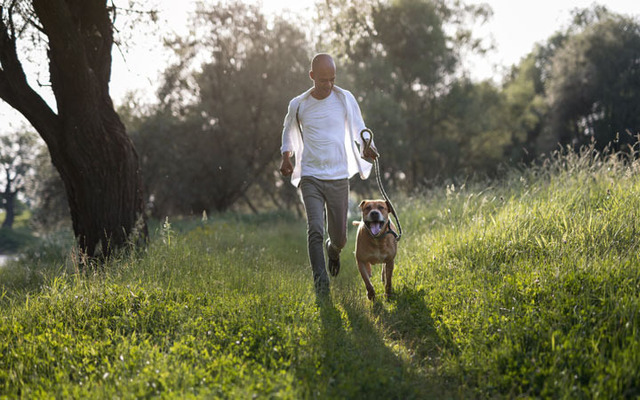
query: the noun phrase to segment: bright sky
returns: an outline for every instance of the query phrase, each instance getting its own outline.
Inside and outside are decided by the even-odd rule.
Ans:
[[[588,8],[595,3],[603,5],[613,12],[626,15],[640,17],[640,1],[634,0],[538,0],[534,1],[516,0],[488,0],[484,1],[471,1],[467,3],[488,3],[494,11],[493,17],[483,26],[477,29],[476,34],[481,37],[493,38],[496,48],[484,60],[480,59],[467,60],[467,65],[471,70],[472,76],[480,79],[493,78],[500,78],[504,69],[518,63],[520,59],[532,51],[535,43],[546,41],[553,33],[567,27],[571,21],[571,11],[577,8],[581,9]]]
[[[475,57],[463,60],[464,65],[470,72],[472,78],[479,80],[492,78],[498,81],[505,71],[533,49],[534,43],[545,41],[555,32],[567,26],[570,22],[570,13],[572,9],[590,7],[594,0],[539,0],[535,1],[515,0],[468,0],[467,3],[488,3],[492,8],[495,15],[484,25],[473,29],[476,35],[494,42],[495,50],[483,57]],[[114,51],[111,88],[114,101],[117,105],[127,92],[133,90],[153,96],[158,80],[158,74],[163,68],[166,57],[161,44],[157,42],[146,44],[140,44],[123,58],[118,51]],[[161,20],[166,20],[166,27],[177,32],[184,32],[188,4],[193,4],[193,0],[155,0],[162,11]],[[297,13],[307,13],[313,10],[314,0],[246,0],[262,5],[267,13],[272,12],[281,13],[287,9]],[[613,12],[640,17],[640,0],[602,0],[598,2]],[[0,133],[18,129],[16,113],[0,100]]]

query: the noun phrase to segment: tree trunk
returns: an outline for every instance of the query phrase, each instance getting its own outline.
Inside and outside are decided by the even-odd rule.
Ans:
[[[6,180],[5,189],[0,198],[3,200],[3,207],[5,210],[5,218],[1,227],[11,229],[13,225],[15,218],[15,199],[17,192],[13,191],[12,185],[13,181],[10,171],[7,169],[5,172],[5,178]]]
[[[81,249],[90,256],[108,256],[112,250],[120,248],[127,244],[132,233],[136,235],[136,226],[143,229],[137,233],[146,233],[143,217],[143,200],[141,190],[141,181],[137,154],[112,106],[102,103],[96,111],[96,115],[102,115],[102,121],[77,121],[72,117],[64,124],[76,134],[68,135],[65,145],[51,152],[52,161],[58,170],[64,183],[68,200],[75,234]]]
[[[141,178],[137,153],[112,103],[109,92],[113,38],[111,20],[104,0],[32,0],[34,10],[48,39],[48,50],[51,86],[56,100],[57,114],[28,85],[16,53],[15,36],[4,24],[0,27],[0,96],[25,116],[46,142],[53,162],[63,180],[70,208],[74,232],[81,250],[90,257],[108,257],[114,251],[147,236]]]
[[[10,193],[4,193],[3,197],[5,201],[4,204],[5,214],[5,218],[2,224],[1,228],[12,229],[15,218],[15,202],[16,192]]]
[[[15,218],[15,199],[17,192],[12,190],[12,184],[13,180],[8,169],[5,172],[6,177],[5,178],[6,180],[5,189],[3,193],[2,192],[3,206],[5,210],[5,218],[1,227],[11,229],[13,225]]]

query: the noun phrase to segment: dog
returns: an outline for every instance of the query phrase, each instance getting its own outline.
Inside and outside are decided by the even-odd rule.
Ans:
[[[392,211],[390,203],[384,200],[364,200],[359,204],[362,214],[362,220],[352,222],[358,226],[355,250],[355,255],[359,271],[364,282],[369,300],[374,300],[376,294],[370,280],[372,275],[371,264],[384,264],[382,271],[382,280],[384,284],[385,295],[388,299],[392,294],[392,277],[397,249],[397,242],[394,225],[390,220],[389,215]]]

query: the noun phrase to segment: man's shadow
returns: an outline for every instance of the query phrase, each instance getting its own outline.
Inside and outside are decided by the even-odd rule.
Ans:
[[[300,381],[305,381],[312,374],[316,375],[308,382],[309,397],[318,398],[397,398],[402,399],[452,397],[451,391],[443,387],[440,380],[425,373],[420,364],[438,357],[440,347],[444,342],[438,335],[429,311],[420,294],[404,288],[395,297],[390,311],[385,310],[385,305],[378,302],[363,305],[359,300],[347,299],[337,304],[329,297],[317,302],[321,329],[317,336],[321,353],[309,358],[299,372]],[[406,348],[402,351],[394,350],[395,343],[399,343]],[[412,317],[412,322],[403,320]],[[408,306],[412,308],[408,310],[401,309]]]

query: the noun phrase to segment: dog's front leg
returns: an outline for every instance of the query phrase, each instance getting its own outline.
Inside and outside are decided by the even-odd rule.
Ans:
[[[358,261],[358,268],[365,285],[367,292],[368,299],[372,301],[375,297],[375,291],[370,281],[371,273],[371,264],[369,263]]]
[[[393,259],[385,263],[384,270],[384,276],[383,280],[385,285],[385,296],[389,299],[392,294],[392,276],[394,268],[394,261]]]

